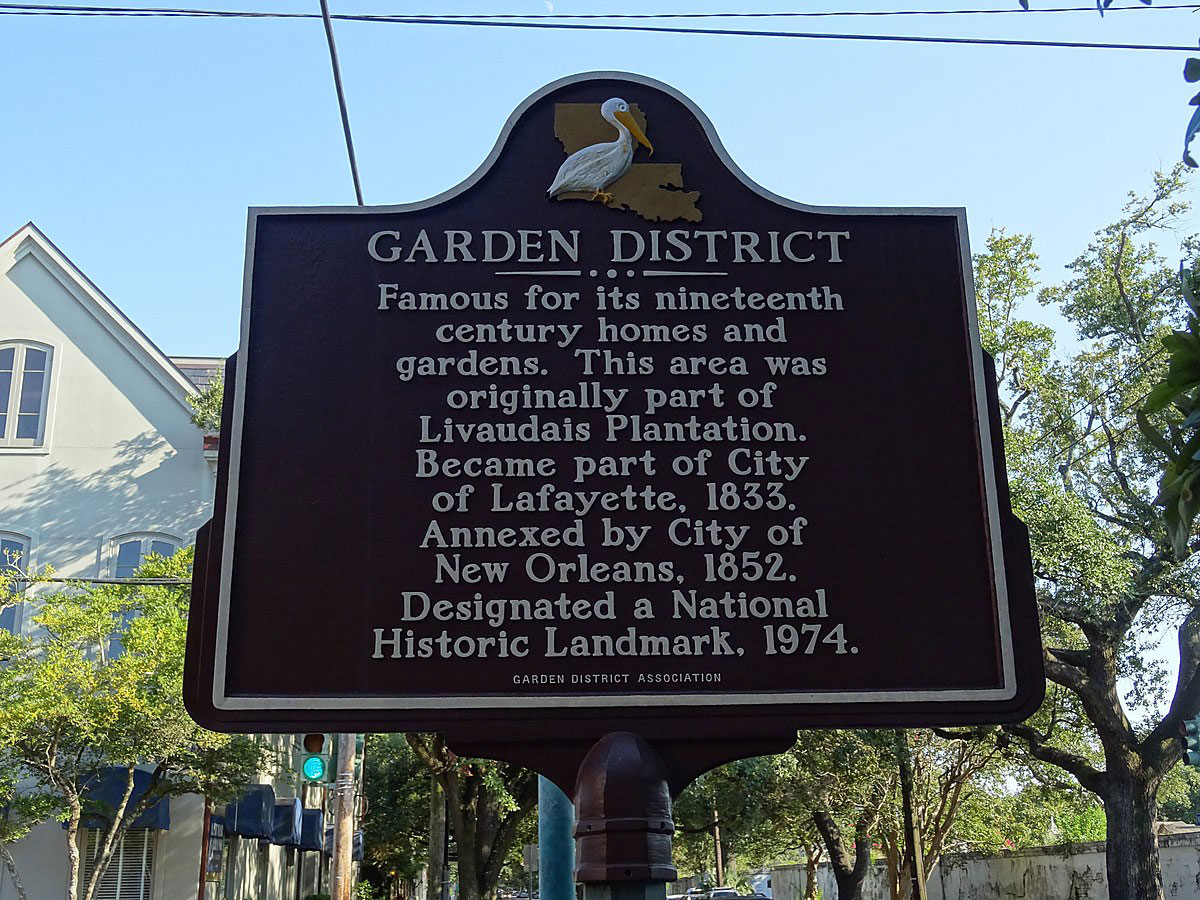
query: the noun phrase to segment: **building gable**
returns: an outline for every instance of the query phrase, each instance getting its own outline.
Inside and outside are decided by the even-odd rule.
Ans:
[[[27,258],[34,260],[107,332],[114,338],[177,403],[190,412],[188,397],[197,394],[196,387],[163,352],[32,223],[28,223],[0,244],[0,265],[6,273]],[[35,304],[38,298],[30,297]]]

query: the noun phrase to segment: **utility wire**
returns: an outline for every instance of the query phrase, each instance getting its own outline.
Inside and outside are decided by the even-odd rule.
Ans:
[[[63,584],[78,583],[110,585],[191,585],[192,578],[165,577],[161,578],[99,578],[65,577],[17,576],[6,576],[8,581],[16,583],[59,583]]]
[[[353,184],[358,205],[363,206],[364,202],[354,148],[350,124],[332,26],[327,0],[320,0],[322,15],[328,46],[333,75]]]
[[[378,23],[580,31],[754,37],[985,46],[1195,52],[1196,48],[1190,45],[983,38],[915,35],[773,31],[714,28],[689,28],[666,26],[595,24],[587,25],[571,22],[525,21],[470,19],[428,16],[370,15],[341,15],[334,17],[340,20]],[[28,4],[0,4],[0,15],[123,15],[194,16],[220,18],[308,18],[304,14],[262,13],[217,10],[171,9],[147,10],[129,7],[119,8],[56,6],[39,6]]]
[[[1089,427],[1080,437],[1080,441],[1094,433],[1098,429],[1110,424],[1119,416],[1145,401],[1153,389],[1153,387],[1100,422]],[[1074,462],[1079,462],[1090,457],[1102,448],[1102,444],[1076,458]],[[1057,449],[1051,456],[1057,458],[1076,442],[1068,442],[1067,444]],[[1134,426],[1131,424],[1118,432],[1112,437],[1118,437],[1130,431]]]
[[[1155,352],[1139,360],[1116,379],[1106,388],[1092,397],[1086,399],[1061,419],[1054,425],[1044,431],[1033,440],[1030,449],[1035,450],[1043,443],[1046,438],[1058,431],[1072,420],[1079,412],[1101,399],[1106,397],[1122,385],[1127,378],[1135,372],[1166,352],[1166,348],[1161,346]]]
[[[737,19],[936,16],[997,15],[1020,15],[1042,13],[1096,13],[1095,6],[1060,6],[1025,9],[1017,8],[913,9],[883,10],[732,12],[598,13],[481,13],[409,14],[405,18],[420,19],[529,20],[588,20]],[[0,8],[33,15],[83,15],[271,18],[317,18],[319,14],[266,11],[209,10],[205,9],[54,4],[0,3]],[[1110,7],[1108,12],[1139,10],[1197,10],[1200,4],[1180,4],[1139,5],[1127,7]],[[389,19],[394,17],[386,14],[334,14],[333,19],[360,20]]]

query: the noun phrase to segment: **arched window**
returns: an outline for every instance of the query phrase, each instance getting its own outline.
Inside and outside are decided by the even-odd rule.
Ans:
[[[41,447],[45,440],[50,382],[51,348],[42,344],[20,341],[0,342],[0,447]]]
[[[27,536],[0,530],[0,571],[7,572],[25,571],[28,567],[30,541]],[[15,633],[18,623],[18,613],[21,603],[15,597],[25,585],[18,583],[11,583],[4,595],[0,597],[0,629]]]
[[[113,538],[110,557],[110,567],[112,578],[132,578],[146,557],[152,554],[164,557],[171,557],[181,547],[181,541],[173,536],[161,533],[133,533]]]

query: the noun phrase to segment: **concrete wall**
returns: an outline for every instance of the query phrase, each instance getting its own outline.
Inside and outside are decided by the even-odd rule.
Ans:
[[[68,864],[65,832],[58,822],[48,822],[35,827],[29,836],[11,847],[18,871],[29,898],[44,898],[55,900],[66,896]],[[17,894],[6,871],[0,870],[0,900],[15,900]]]
[[[1107,900],[1107,884],[1103,842],[1038,848],[989,856],[978,854],[946,854],[928,878],[928,900]],[[1200,831],[1160,837],[1160,855],[1165,897],[1179,900],[1200,898]],[[804,869],[800,866],[784,866],[772,870],[773,900],[801,900],[804,895]],[[884,867],[876,866],[869,875],[863,891],[864,900],[890,900]],[[827,864],[820,866],[818,877],[822,900],[835,900],[838,896],[831,869]]]
[[[171,799],[171,829],[158,833],[153,884],[153,898],[194,898],[198,893],[203,842],[204,798],[199,795],[187,795]]]

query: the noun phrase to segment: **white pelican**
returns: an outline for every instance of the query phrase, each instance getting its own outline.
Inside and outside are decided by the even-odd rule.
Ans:
[[[610,98],[601,107],[601,115],[619,131],[617,140],[610,143],[601,143],[582,148],[569,156],[562,165],[547,192],[549,199],[567,192],[593,192],[591,200],[601,199],[606,204],[613,200],[613,195],[603,190],[626,173],[631,166],[635,150],[634,139],[653,153],[652,146],[630,113],[628,104],[621,98]]]

